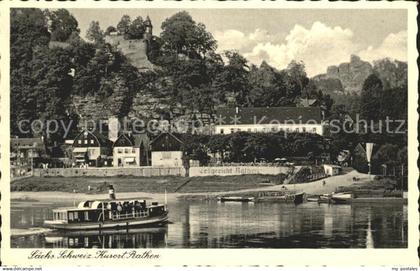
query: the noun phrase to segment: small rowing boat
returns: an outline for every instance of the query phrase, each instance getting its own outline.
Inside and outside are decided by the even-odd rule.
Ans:
[[[335,204],[342,204],[351,203],[351,202],[353,198],[353,194],[352,193],[348,193],[345,192],[341,193],[335,193],[331,195],[331,202]]]
[[[267,195],[261,196],[257,198],[257,201],[262,202],[268,202],[266,201],[273,202],[278,202],[291,203],[298,204],[303,203],[305,197],[305,193],[303,192],[300,192],[296,193],[287,193],[279,195],[274,194],[272,195]]]

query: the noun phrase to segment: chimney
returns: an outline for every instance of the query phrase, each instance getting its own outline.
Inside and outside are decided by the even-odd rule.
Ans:
[[[108,139],[114,142],[116,141],[118,137],[119,127],[119,119],[113,116],[108,118]]]

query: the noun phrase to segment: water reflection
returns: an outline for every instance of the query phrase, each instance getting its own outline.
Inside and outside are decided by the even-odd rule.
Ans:
[[[368,204],[334,205],[311,203],[305,203],[297,206],[289,204],[273,203],[243,203],[191,202],[175,201],[169,203],[171,223],[164,227],[149,229],[132,229],[128,231],[101,233],[90,232],[68,233],[55,232],[44,235],[35,235],[23,237],[12,237],[12,243],[13,247],[80,248],[160,248],[167,247],[190,248],[359,248],[372,247],[379,248],[407,246],[407,207],[401,204]],[[28,228],[42,225],[43,220],[50,218],[52,206],[41,208],[32,205],[28,206],[12,205],[12,228]]]

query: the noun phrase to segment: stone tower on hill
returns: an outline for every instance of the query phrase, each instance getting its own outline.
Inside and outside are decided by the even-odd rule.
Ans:
[[[149,16],[147,16],[145,22],[144,20],[145,30],[144,38],[149,42],[151,42],[153,35],[153,27],[150,19]]]
[[[105,36],[105,42],[115,47],[119,50],[128,58],[132,65],[141,71],[146,71],[154,69],[154,65],[148,60],[148,53],[150,49],[150,44],[153,38],[153,26],[148,15],[144,22],[145,26],[145,31],[143,39],[125,39],[124,35],[117,32],[112,32],[108,35]]]

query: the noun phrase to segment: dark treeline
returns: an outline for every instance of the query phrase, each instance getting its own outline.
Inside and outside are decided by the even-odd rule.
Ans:
[[[321,155],[328,152],[329,145],[324,138],[316,134],[290,133],[285,133],[281,132],[275,133],[257,133],[237,132],[239,133],[212,135],[213,136],[203,135],[182,135],[183,143],[183,150],[185,154],[185,159],[199,160],[201,165],[206,165],[210,160],[210,154],[224,162],[257,162],[261,160],[272,162],[277,158],[290,157],[303,157],[313,161]]]

